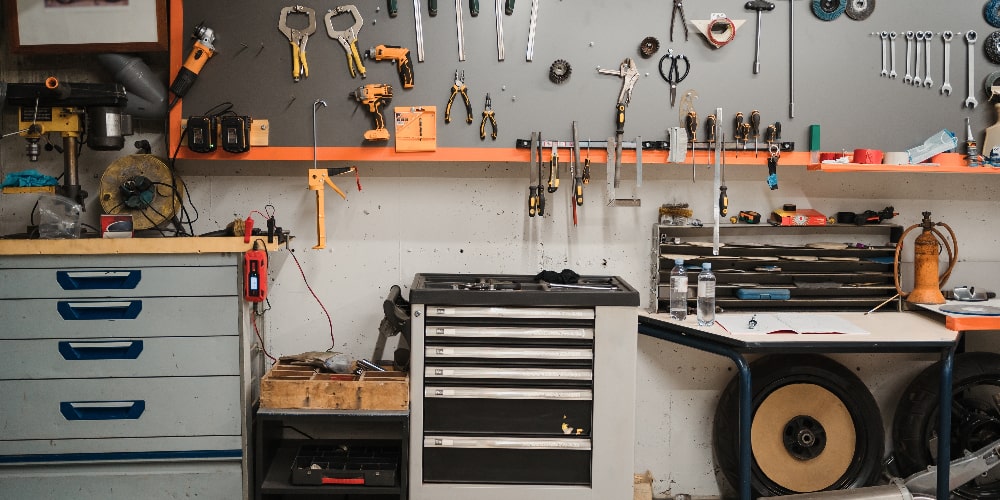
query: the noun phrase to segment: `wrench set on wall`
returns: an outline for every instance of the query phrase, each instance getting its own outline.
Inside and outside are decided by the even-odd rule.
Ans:
[[[952,92],[950,76],[951,58],[951,44],[955,37],[964,38],[966,45],[968,94],[964,104],[968,108],[974,108],[978,105],[974,88],[974,47],[978,37],[977,31],[972,30],[961,32],[945,31],[938,33],[928,30],[909,30],[898,32],[882,31],[871,34],[879,38],[881,45],[881,64],[880,77],[895,79],[899,76],[897,69],[897,57],[896,40],[901,37],[905,44],[905,73],[902,79],[904,84],[929,88],[934,86],[934,81],[931,75],[932,69],[932,42],[939,35],[943,43],[943,82],[939,90],[940,95],[950,96]]]

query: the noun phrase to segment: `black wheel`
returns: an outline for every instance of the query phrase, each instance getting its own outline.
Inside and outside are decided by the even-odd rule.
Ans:
[[[951,459],[961,457],[964,450],[975,451],[1000,438],[1000,355],[986,352],[973,352],[956,355],[954,362],[951,440]],[[895,461],[902,477],[925,469],[929,465],[937,463],[937,428],[939,405],[940,361],[921,372],[906,389],[896,409],[893,424],[893,440]],[[1000,471],[995,470],[966,484],[953,492],[953,497],[969,499],[1000,499]]]
[[[751,430],[752,456],[752,487],[758,496],[771,496],[860,487],[872,484],[880,475],[884,435],[880,411],[868,388],[849,370],[831,359],[817,355],[771,355],[751,363],[753,416]],[[734,488],[739,481],[738,438],[738,376],[730,382],[723,392],[716,410],[713,433],[713,446],[721,472]]]

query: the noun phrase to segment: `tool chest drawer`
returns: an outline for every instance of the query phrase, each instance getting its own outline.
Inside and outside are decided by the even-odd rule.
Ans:
[[[588,386],[593,379],[593,370],[589,368],[510,367],[465,366],[426,365],[424,371],[424,377],[426,385],[458,383],[466,384],[475,382],[486,383],[513,383],[519,385],[573,385],[577,386],[584,385]]]
[[[596,317],[594,310],[587,308],[532,307],[490,307],[468,306],[426,306],[427,324],[435,324],[435,319],[448,319],[455,318],[467,320],[477,318],[485,319],[544,320],[592,320]]]
[[[148,377],[227,375],[240,375],[239,338],[236,334],[231,336],[123,338],[0,340],[0,352],[5,353],[6,362],[0,364],[0,380],[34,379]]]
[[[591,485],[591,441],[585,438],[496,438],[425,434],[423,441],[423,482],[574,485]]]
[[[79,339],[93,337],[144,337],[181,335],[198,336],[232,335],[236,329],[236,320],[239,316],[239,301],[235,295],[228,297],[165,297],[114,299],[21,299],[0,301],[0,324],[4,325],[4,338],[13,339],[46,338],[60,338]]]
[[[428,363],[455,363],[487,365],[509,365],[538,364],[544,366],[562,366],[566,365],[591,366],[593,358],[593,349],[588,347],[573,348],[569,347],[507,346],[502,347],[486,346],[468,346],[439,345],[425,347],[425,358]]]
[[[424,388],[424,431],[430,433],[488,433],[498,435],[561,435],[590,436],[593,407],[593,390],[581,388],[545,388],[436,386]]]
[[[189,498],[201,500],[232,500],[242,498],[242,470],[239,461],[201,461],[192,463],[161,462],[157,463],[125,463],[82,465],[47,464],[43,466],[0,468],[0,500],[52,499],[95,500],[124,499],[144,499],[148,500]]]
[[[233,266],[195,267],[109,267],[41,269],[0,269],[0,283],[18,283],[16,287],[5,286],[0,288],[0,299],[12,298],[117,297],[191,296],[233,295],[238,288]]]
[[[84,438],[88,439],[175,436],[241,435],[240,404],[240,376],[220,377],[187,377],[0,381],[0,400],[5,401],[5,410],[0,415],[3,440],[61,439]]]

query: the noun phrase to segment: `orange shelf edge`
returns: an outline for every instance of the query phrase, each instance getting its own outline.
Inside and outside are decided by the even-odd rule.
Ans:
[[[994,330],[1000,330],[1000,317],[994,316],[966,316],[961,317],[948,315],[946,318],[945,324],[946,328],[955,331]]]

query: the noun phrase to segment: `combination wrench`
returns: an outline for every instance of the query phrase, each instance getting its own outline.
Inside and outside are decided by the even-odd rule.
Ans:
[[[904,76],[904,84],[912,84],[913,80],[912,69],[912,45],[915,35],[914,31],[908,31],[905,33],[906,43],[906,73]]]
[[[953,31],[944,31],[942,34],[942,38],[944,45],[944,81],[940,90],[940,93],[946,96],[950,96],[952,92],[952,87],[950,83],[950,70],[951,42],[954,36]]]
[[[881,40],[881,60],[882,62],[880,76],[883,77],[888,77],[887,61],[888,53],[888,31],[883,31],[878,34]]]
[[[925,51],[925,71],[926,75],[923,83],[925,87],[929,88],[934,84],[931,75],[931,41],[935,34],[931,31],[924,31]]]
[[[924,31],[918,31],[915,33],[916,43],[916,51],[914,65],[913,85],[918,87],[923,85],[923,80],[920,76],[920,71],[922,48],[924,44]]]
[[[894,80],[897,76],[896,65],[896,50],[895,41],[897,37],[897,32],[890,32],[889,35],[890,40],[889,44],[890,48],[890,67],[889,78]]]
[[[970,30],[966,33],[965,38],[967,43],[968,77],[968,96],[964,103],[967,108],[974,109],[978,103],[974,95],[974,45],[977,39],[977,32],[973,30]]]

